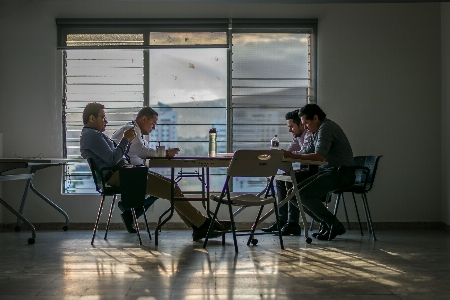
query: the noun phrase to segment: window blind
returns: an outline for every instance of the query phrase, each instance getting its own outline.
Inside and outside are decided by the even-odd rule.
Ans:
[[[144,73],[143,69],[144,61],[143,50],[71,50],[65,52],[64,58],[65,72],[65,102],[66,124],[66,149],[68,158],[81,158],[79,146],[81,130],[83,126],[82,115],[83,109],[88,103],[97,102],[104,104],[108,122],[105,134],[109,136],[127,122],[135,119],[135,113],[144,106]],[[86,163],[68,165],[66,169],[64,192],[69,193],[75,192],[80,193],[94,193],[95,190],[89,167]]]

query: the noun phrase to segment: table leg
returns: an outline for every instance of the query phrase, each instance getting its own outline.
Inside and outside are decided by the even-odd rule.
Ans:
[[[57,205],[41,193],[37,190],[35,188],[32,182],[30,186],[32,190],[32,191],[42,199],[45,201],[59,212],[65,217],[66,223],[66,225],[62,227],[64,231],[67,231],[69,227],[69,217],[67,213]]]
[[[175,182],[174,173],[174,169],[172,166],[171,171],[171,198],[170,200],[171,204],[170,209],[170,213],[168,217],[161,222],[161,216],[160,218],[157,226],[155,232],[155,245],[158,245],[158,233],[161,228],[166,222],[172,218],[174,211],[174,198]],[[163,215],[168,212],[166,210]]]
[[[293,190],[292,194],[296,196],[297,201],[299,210],[300,210],[300,214],[302,219],[306,241],[309,245],[312,241],[312,240],[308,235],[308,226],[302,203],[300,198],[296,179],[294,170],[291,168],[290,172],[291,180],[292,180]]]
[[[16,211],[10,206],[1,198],[0,199],[0,203],[16,216],[16,217],[27,225],[29,226],[32,231],[32,237],[28,239],[28,243],[30,244],[34,244],[35,243],[36,233],[34,226],[24,217],[18,212]]]
[[[27,182],[23,196],[19,211],[20,214],[22,214],[26,200],[29,188],[37,195],[42,199],[45,201],[59,212],[64,216],[66,220],[66,224],[63,228],[64,231],[67,231],[69,227],[69,217],[67,213],[48,198],[38,191],[34,186],[33,182],[34,176],[37,170],[45,167],[47,166],[32,166],[30,172],[32,176]],[[15,228],[16,231],[20,231],[20,220],[18,217],[17,222],[17,224]]]
[[[23,211],[27,196],[29,188],[32,182],[32,179],[34,175],[34,173],[31,173],[31,178],[27,180],[21,203],[19,210],[19,214],[22,216]],[[17,222],[15,227],[15,231],[18,232],[20,231],[20,223],[22,219],[21,217],[17,217]]]

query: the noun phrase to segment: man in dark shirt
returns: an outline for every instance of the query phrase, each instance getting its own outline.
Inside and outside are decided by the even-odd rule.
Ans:
[[[328,162],[328,165],[320,167],[317,174],[306,179],[298,184],[299,193],[305,212],[322,225],[323,231],[316,236],[319,240],[324,240],[333,239],[338,235],[345,233],[345,229],[343,225],[322,203],[323,198],[328,193],[342,187],[350,185],[354,183],[355,177],[354,171],[348,170],[338,173],[337,168],[343,166],[353,166],[354,162],[352,149],[348,140],[342,129],[334,122],[326,118],[326,115],[318,105],[314,104],[308,104],[300,109],[299,115],[302,121],[312,134],[311,142],[307,146],[303,154],[295,154],[291,152],[285,151],[284,156],[288,158],[297,158],[307,160]]]

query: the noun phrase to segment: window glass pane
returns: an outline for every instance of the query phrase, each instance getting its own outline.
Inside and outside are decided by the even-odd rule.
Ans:
[[[280,139],[280,147],[286,148],[292,139],[292,135],[288,131],[285,118],[285,113],[299,108],[308,103],[310,82],[309,75],[309,34],[287,33],[233,33],[232,38],[233,49],[232,60],[232,96],[233,142],[233,151],[240,149],[269,149],[271,139],[277,134]],[[265,178],[259,180],[235,179],[233,187],[234,191],[250,189],[256,191],[262,190],[266,183]]]
[[[159,112],[158,124],[150,136],[150,142],[154,147],[158,141],[167,147],[181,147],[180,156],[208,155],[208,139],[209,129],[215,127],[218,132],[218,152],[226,152],[227,146],[226,116],[227,108],[227,50],[222,48],[215,48],[211,49],[150,49],[150,105]],[[219,176],[222,179],[212,179],[218,176],[210,176],[213,183],[217,180],[224,182],[223,176]],[[187,185],[193,181],[187,181]]]
[[[130,45],[143,45],[143,34],[67,34],[66,42],[67,46],[107,46]]]
[[[226,32],[150,32],[150,45],[164,45],[168,46],[183,45],[187,46],[190,45],[227,45],[227,36]]]

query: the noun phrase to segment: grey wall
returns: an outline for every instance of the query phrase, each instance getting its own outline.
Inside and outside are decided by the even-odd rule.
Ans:
[[[441,33],[442,45],[442,104],[442,172],[442,188],[443,192],[442,201],[442,219],[448,226],[450,223],[450,186],[449,182],[450,174],[450,119],[450,82],[449,84],[450,76],[450,3],[441,3],[441,17],[442,29]]]
[[[2,141],[3,133],[1,131],[1,125],[0,126],[0,158],[3,157],[3,146]],[[4,223],[3,222],[3,207],[4,206],[0,205],[0,224]],[[4,183],[0,182],[0,198],[2,198],[2,188],[3,184]],[[1,124],[1,120],[0,119],[0,124]],[[0,108],[1,110],[1,105]]]
[[[448,114],[448,98],[441,98],[441,3],[403,4],[329,4],[323,5],[225,4],[124,1],[1,1],[0,14],[0,89],[1,121],[3,125],[4,155],[9,157],[12,150],[23,156],[44,153],[48,156],[61,156],[61,53],[56,50],[56,31],[55,18],[113,18],[210,17],[319,18],[318,63],[318,101],[330,118],[339,123],[349,137],[356,155],[384,155],[380,165],[375,188],[369,195],[374,221],[408,222],[413,221],[443,221],[441,190],[445,191],[448,200],[448,182],[441,183],[441,110],[445,105]],[[36,178],[36,186],[70,214],[71,222],[93,222],[98,205],[98,196],[61,196],[60,191],[61,171],[56,168],[41,171]],[[63,218],[32,194],[24,214],[35,222],[62,222]],[[10,182],[3,185],[3,195],[18,208],[24,183]],[[160,200],[150,218],[160,213],[168,204]],[[9,213],[3,212],[4,222],[12,222],[15,218]],[[113,221],[119,222],[120,218],[116,212]]]

